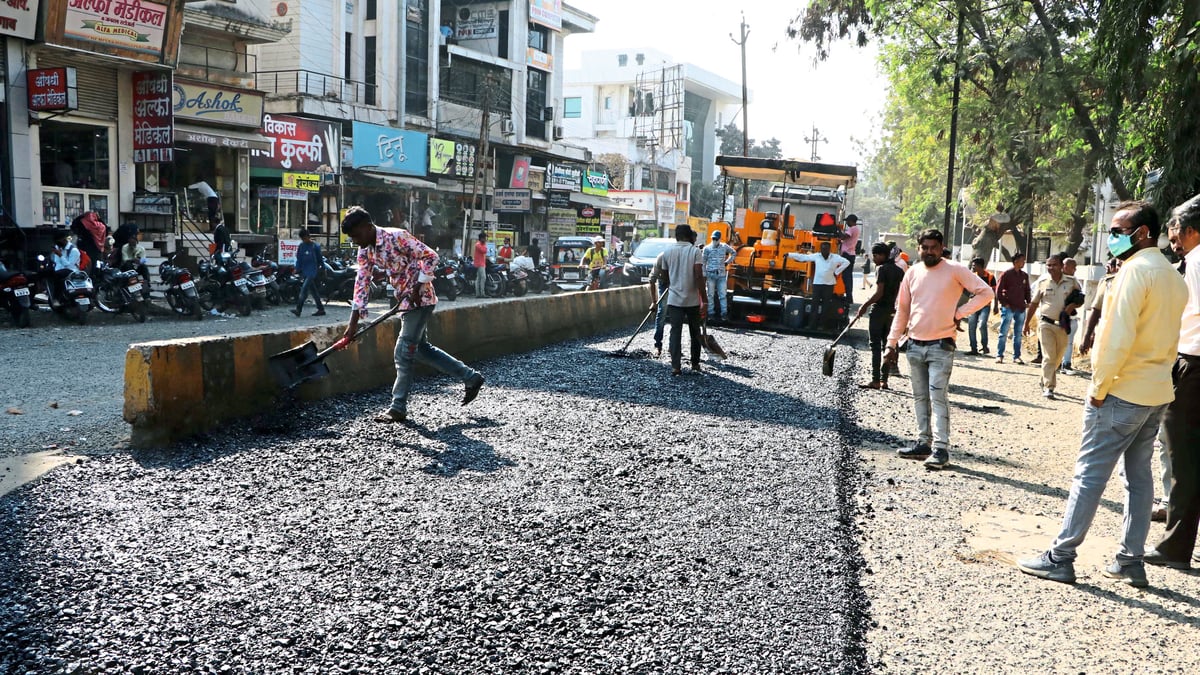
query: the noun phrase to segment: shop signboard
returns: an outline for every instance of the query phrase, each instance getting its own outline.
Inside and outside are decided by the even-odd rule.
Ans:
[[[282,186],[285,188],[291,188],[301,190],[308,192],[319,192],[321,185],[321,175],[313,173],[302,173],[286,172],[282,174]]]
[[[30,69],[26,71],[29,110],[35,112],[63,112],[78,109],[77,93],[76,70],[70,67],[52,68]]]
[[[573,208],[570,202],[570,193],[565,191],[548,191],[548,200],[550,208],[569,209]]]
[[[545,179],[546,175],[544,169],[534,167],[530,167],[526,186],[535,192],[543,192],[545,189]],[[519,187],[516,184],[511,187]]]
[[[472,178],[476,169],[476,147],[471,144],[444,139],[430,138],[429,143],[429,175],[435,175],[465,178]]]
[[[582,181],[582,193],[592,195],[603,196],[607,196],[608,192],[608,177],[606,172],[588,170],[583,172]]]
[[[600,209],[586,205],[581,205],[576,207],[576,234],[582,236],[600,234],[602,230],[601,226]]]
[[[552,163],[547,167],[546,178],[546,188],[552,190],[580,191],[583,172],[581,168],[574,165],[558,163]]]
[[[514,159],[512,172],[510,178],[510,188],[523,188],[532,187],[528,184],[530,177],[530,164],[531,158],[527,156],[516,156]]]
[[[287,239],[280,239],[278,243],[278,248],[277,263],[281,266],[290,266],[294,267],[296,264],[297,250],[302,241],[298,239],[293,240]]]
[[[38,21],[40,0],[9,0],[0,5],[0,35],[11,36],[27,40],[33,40]]]
[[[577,215],[574,209],[567,209],[549,208],[547,212],[547,227],[548,231],[552,237],[575,236]]]
[[[176,65],[182,21],[183,3],[151,0],[46,0],[46,13],[45,42],[52,44],[146,62]],[[5,3],[11,8],[15,4],[27,4],[19,0],[9,0]]]
[[[309,197],[309,193],[304,190],[292,188],[266,186],[258,187],[258,195],[260,199],[271,200],[300,201],[307,201]]]
[[[261,92],[177,79],[174,83],[174,93],[173,104],[176,119],[211,124],[243,127],[258,129],[262,126],[264,110],[264,96]]]
[[[459,17],[455,22],[455,39],[462,40],[495,39],[499,34],[498,11],[494,8],[479,8],[475,9],[463,8],[458,11],[466,13],[465,18]]]
[[[494,191],[493,203],[495,212],[522,213],[526,213],[531,211],[531,191],[527,189],[498,189]]]
[[[355,168],[413,176],[425,176],[427,171],[428,149],[428,136],[422,133],[355,121],[353,125],[353,164]]]
[[[527,47],[527,53],[526,64],[544,71],[550,72],[553,71],[553,55],[543,52],[532,47]]]
[[[561,30],[562,24],[562,0],[530,0],[530,21],[550,28],[556,30]]]
[[[303,172],[315,172],[322,166],[333,168],[335,174],[340,162],[340,153],[334,153],[339,146],[338,130],[332,123],[291,116],[265,114],[260,134],[269,139],[271,144],[269,150],[256,150],[251,153],[251,167]]]
[[[172,76],[171,72],[151,71],[132,73],[133,105],[133,158],[135,163],[169,163],[174,161],[173,149],[174,143],[172,97]]]

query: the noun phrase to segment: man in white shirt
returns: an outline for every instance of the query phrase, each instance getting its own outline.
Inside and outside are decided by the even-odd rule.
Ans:
[[[694,245],[695,234],[691,227],[685,224],[675,228],[676,243],[664,251],[657,259],[652,273],[664,277],[669,285],[667,296],[667,321],[670,325],[669,349],[672,366],[672,375],[681,375],[681,354],[682,324],[686,321],[689,327],[691,342],[690,348],[691,366],[694,372],[700,372],[701,341],[700,323],[707,310],[708,295],[705,283],[701,251]]]
[[[820,245],[820,252],[815,254],[787,253],[788,258],[800,262],[807,262],[814,263],[814,271],[812,277],[812,285],[813,301],[817,306],[816,322],[818,328],[823,330],[827,328],[827,318],[832,315],[832,303],[837,277],[851,264],[847,259],[839,255],[831,255],[831,245],[829,241],[822,241]]]
[[[1196,195],[1175,209],[1171,237],[1177,238],[1184,251],[1184,280],[1189,296],[1182,315],[1177,357],[1172,373],[1175,398],[1167,407],[1163,417],[1163,446],[1171,465],[1171,482],[1166,518],[1166,531],[1161,541],[1142,558],[1146,563],[1181,569],[1190,569],[1190,560],[1200,560],[1193,555],[1200,517],[1200,195]]]
[[[219,220],[220,211],[220,198],[214,189],[207,182],[202,181],[189,185],[188,189],[198,190],[206,199],[207,213],[207,218],[210,225],[214,225]]]

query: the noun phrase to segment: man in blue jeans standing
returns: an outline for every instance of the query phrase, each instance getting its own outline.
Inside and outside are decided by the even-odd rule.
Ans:
[[[302,286],[299,293],[297,307],[290,312],[299,318],[307,298],[311,294],[314,300],[317,310],[312,316],[322,316],[326,314],[316,285],[318,273],[322,260],[321,250],[318,244],[312,241],[309,231],[305,228],[300,231],[301,243],[296,252],[296,270],[304,279]]]
[[[715,323],[728,318],[726,303],[728,277],[727,266],[729,261],[736,253],[735,249],[721,241],[721,231],[715,229],[711,235],[711,243],[704,247],[702,255],[707,293],[712,305],[711,318]]]
[[[373,419],[381,423],[407,423],[407,400],[412,381],[414,362],[419,362],[462,381],[465,387],[463,406],[476,399],[485,379],[480,373],[430,343],[427,338],[427,327],[438,299],[432,285],[437,253],[405,230],[377,227],[366,210],[358,206],[349,208],[340,228],[359,248],[357,259],[359,272],[356,280],[350,320],[343,337],[334,345],[344,350],[357,331],[359,318],[366,314],[371,271],[376,265],[385,271],[393,288],[401,311],[401,325],[394,353],[396,373],[391,406]]]
[[[1025,254],[1018,252],[1012,258],[1012,268],[1002,273],[996,285],[995,295],[1001,314],[996,363],[1004,363],[1005,345],[1010,327],[1013,332],[1013,363],[1023,365],[1021,357],[1022,337],[1026,308],[1032,297],[1028,274],[1023,271],[1025,263]]]
[[[1172,371],[1179,343],[1182,314],[1189,297],[1186,285],[1157,247],[1161,226],[1155,208],[1146,202],[1129,202],[1119,205],[1111,223],[1108,250],[1124,264],[1107,291],[1092,355],[1093,377],[1084,409],[1082,440],[1060,532],[1045,552],[1034,558],[1019,560],[1016,566],[1025,573],[1063,583],[1075,583],[1076,577],[1073,563],[1093,521],[1107,482],[1122,459],[1126,496],[1121,543],[1113,563],[1103,570],[1104,575],[1140,588],[1148,585],[1143,559],[1145,542],[1149,531],[1154,494],[1151,460],[1154,440],[1164,411],[1174,398]]]

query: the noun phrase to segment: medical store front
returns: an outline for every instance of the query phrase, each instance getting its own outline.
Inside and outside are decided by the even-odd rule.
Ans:
[[[182,142],[177,140],[174,147],[174,162],[158,165],[158,192],[171,192],[177,195],[197,224],[206,224],[206,200],[203,194],[196,190],[187,190],[188,186],[204,181],[217,192],[221,200],[222,219],[236,231],[237,213],[236,186],[240,150],[202,143]]]
[[[110,125],[61,118],[41,121],[38,125],[42,224],[54,226],[66,226],[76,217],[89,210],[96,211],[103,222],[108,223],[116,214],[113,207],[117,202],[113,147],[115,138],[115,128]]]

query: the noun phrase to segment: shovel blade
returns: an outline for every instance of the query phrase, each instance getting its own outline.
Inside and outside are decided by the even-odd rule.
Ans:
[[[823,357],[822,371],[823,375],[829,377],[833,375],[835,352],[835,347],[831,346],[825,350]]]
[[[317,361],[318,351],[314,343],[310,341],[304,344],[272,356],[268,359],[268,368],[280,386],[287,389],[293,388],[304,382],[325,376],[330,372],[328,367],[323,360]]]
[[[728,358],[728,355],[718,343],[712,335],[705,333],[702,337],[702,342],[705,348],[712,354],[718,358],[723,360]]]

